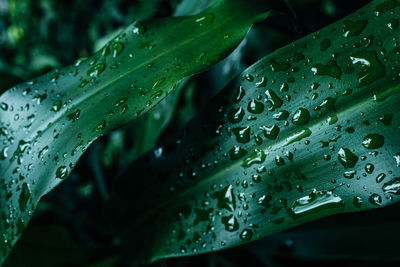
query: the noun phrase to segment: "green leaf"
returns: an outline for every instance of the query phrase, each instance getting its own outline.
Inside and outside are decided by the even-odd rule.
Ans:
[[[203,113],[190,122],[183,134],[176,141],[158,148],[136,161],[117,182],[111,204],[115,208],[109,215],[123,240],[122,247],[130,253],[136,252],[151,261],[164,257],[198,254],[236,246],[321,217],[338,213],[360,211],[384,206],[398,201],[400,192],[400,110],[398,104],[400,100],[400,55],[397,24],[400,18],[400,1],[374,1],[359,11],[317,32],[276,51],[247,69],[219,94]]]
[[[216,63],[234,49],[247,32],[252,23],[267,16],[270,4],[257,0],[248,2],[219,0],[203,12],[195,16],[149,20],[132,24],[92,57],[78,60],[75,65],[51,72],[32,81],[15,86],[0,96],[0,172],[0,264],[2,263],[28,222],[40,198],[66,178],[81,155],[96,138],[139,117],[168,95],[178,81],[184,77],[204,70]]]

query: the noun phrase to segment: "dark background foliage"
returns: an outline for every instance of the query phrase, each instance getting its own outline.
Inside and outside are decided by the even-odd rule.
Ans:
[[[25,234],[14,249],[5,266],[119,266],[119,241],[110,234],[103,212],[113,181],[118,173],[137,156],[144,141],[137,137],[143,131],[134,123],[97,140],[85,154],[70,177],[42,200]],[[71,64],[76,58],[87,56],[99,48],[119,29],[139,19],[171,16],[180,0],[36,0],[0,0],[0,93],[14,84],[47,72],[51,69]],[[161,260],[149,266],[304,266],[356,266],[399,265],[398,240],[399,204],[387,208],[355,214],[346,214],[322,219],[263,239],[247,245],[224,251],[192,257]],[[256,25],[231,56],[206,72],[190,78],[184,85],[175,108],[170,108],[172,118],[156,142],[162,144],[180,130],[191,117],[207,105],[208,100],[220,90],[233,76],[265,55],[299,38],[317,30],[355,11],[369,1],[327,0],[322,1],[304,0],[294,2],[295,17],[287,13],[279,13]]]

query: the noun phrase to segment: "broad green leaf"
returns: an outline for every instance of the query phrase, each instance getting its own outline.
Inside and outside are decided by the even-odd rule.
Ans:
[[[236,246],[321,217],[338,213],[360,211],[384,206],[398,201],[400,192],[400,108],[400,61],[399,38],[400,1],[374,1],[355,13],[317,32],[276,51],[248,68],[218,95],[205,111],[189,123],[182,135],[176,141],[158,148],[136,161],[117,182],[111,204],[115,208],[109,215],[123,241],[122,246],[129,256],[136,253],[151,261],[164,257],[198,254]]]
[[[0,265],[18,239],[30,218],[40,197],[53,188],[68,176],[80,156],[96,138],[142,115],[167,95],[182,78],[205,69],[214,64],[233,50],[247,32],[252,23],[267,16],[270,4],[259,0],[245,1],[238,0],[232,1],[218,0],[203,12],[195,16],[149,20],[132,24],[98,52],[88,59],[80,59],[72,66],[57,70],[31,81],[13,87],[0,96],[0,185]]]

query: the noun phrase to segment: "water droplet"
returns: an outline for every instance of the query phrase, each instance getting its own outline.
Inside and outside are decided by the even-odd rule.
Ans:
[[[382,197],[379,195],[375,193],[371,195],[368,200],[369,200],[370,203],[377,206],[381,206],[382,201]]]
[[[379,183],[383,181],[386,176],[386,174],[384,173],[380,173],[376,178],[376,182]]]
[[[376,149],[382,147],[384,143],[384,138],[382,135],[376,134],[369,134],[363,138],[362,144],[365,148],[370,149]]]
[[[304,108],[299,108],[294,114],[292,120],[293,124],[298,125],[304,125],[308,123],[310,119],[310,114],[308,110]]]
[[[0,155],[0,160],[3,160],[7,158],[8,156],[8,149],[10,148],[6,147],[5,147],[1,150]]]
[[[360,208],[362,204],[362,200],[359,196],[355,196],[353,199],[353,205],[358,208]]]
[[[124,49],[124,45],[120,42],[116,42],[112,44],[112,48],[113,52],[112,54],[114,58],[120,55]]]
[[[249,167],[253,165],[254,164],[260,164],[264,162],[266,157],[266,155],[264,151],[260,150],[256,150],[253,154],[249,156],[245,159],[244,160],[242,164],[243,167]]]
[[[326,51],[331,45],[331,41],[329,39],[325,39],[321,42],[320,49],[322,51]]]
[[[272,71],[276,72],[279,71],[286,71],[290,69],[291,65],[290,63],[281,63],[281,64],[275,61],[276,60],[272,60],[271,59],[270,64]]]
[[[49,148],[50,147],[46,146],[41,150],[39,151],[38,156],[39,160],[41,158],[48,152]]]
[[[393,30],[397,30],[399,26],[399,21],[396,19],[390,19],[388,23],[387,24],[388,27]]]
[[[314,74],[314,75],[323,76],[329,76],[338,79],[340,79],[342,72],[340,68],[334,60],[330,60],[326,65],[322,64],[319,63],[312,67],[312,69],[311,69]]]
[[[385,68],[383,64],[379,60],[375,51],[362,51],[354,53],[350,57],[353,64],[358,64],[362,66],[362,69],[360,73],[358,78],[359,86],[363,86],[368,85],[373,82],[381,78],[385,75]]]
[[[245,93],[245,91],[243,87],[242,86],[238,86],[240,87],[237,87],[237,89],[233,99],[233,102],[236,103],[240,102],[240,100],[244,97]]]
[[[60,166],[56,171],[56,178],[63,179],[65,179],[68,175],[68,170],[66,166]]]
[[[51,111],[57,112],[61,109],[62,105],[62,101],[61,100],[57,100],[55,101],[54,101],[52,106]]]
[[[253,234],[252,230],[248,229],[244,229],[241,233],[240,236],[241,240],[245,241],[246,242],[250,241],[252,238]]]
[[[397,167],[400,167],[400,152],[398,153],[397,153],[393,156],[396,162]]]
[[[288,111],[284,110],[281,111],[277,113],[273,114],[273,118],[279,121],[284,120],[286,120],[289,116],[290,115]]]
[[[208,25],[212,23],[214,19],[214,15],[212,13],[208,13],[206,14],[202,14],[198,15],[195,19],[195,21],[199,26],[203,26]]]
[[[8,104],[4,103],[6,102],[1,102],[3,103],[0,103],[0,107],[3,111],[7,111],[8,109]]]
[[[357,173],[358,172],[353,170],[351,171],[347,171],[344,173],[344,177],[348,179],[354,178],[354,177]]]
[[[97,64],[92,67],[87,71],[87,75],[91,77],[97,77],[104,71],[106,66],[105,63],[101,63]]]
[[[262,206],[267,209],[267,208],[271,207],[270,203],[272,199],[273,198],[269,195],[264,195],[260,197],[259,197],[257,201],[257,204]]]
[[[365,170],[368,174],[372,174],[374,170],[374,168],[375,168],[373,164],[369,163],[365,165]]]
[[[286,142],[285,145],[287,145],[291,144],[295,142],[297,142],[307,137],[311,136],[312,132],[309,128],[304,128],[306,129],[303,129],[286,138]]]
[[[278,96],[275,92],[269,89],[268,88],[265,92],[266,97],[268,102],[270,103],[270,107],[269,110],[274,110],[282,106],[283,102]]]
[[[394,0],[387,0],[383,2],[376,6],[375,10],[374,10],[377,16],[379,16],[390,10],[391,10],[399,6],[400,6],[400,4],[398,1]]]
[[[379,119],[382,123],[383,124],[386,126],[390,126],[392,122],[393,114],[394,113],[386,113],[388,114],[383,114]]]
[[[358,160],[358,156],[357,156],[348,149],[346,148],[340,148],[340,149],[338,152],[338,158],[339,162],[343,165],[344,168],[353,168],[356,164]]]
[[[217,205],[219,209],[226,209],[229,211],[234,211],[236,207],[235,197],[232,185],[228,185],[221,190],[217,192],[212,195],[212,198],[217,199]]]
[[[103,131],[105,129],[106,125],[106,121],[104,119],[102,120],[98,123],[96,125],[93,130],[94,131]]]
[[[79,118],[80,114],[80,110],[79,109],[67,115],[67,119],[73,121],[71,122],[76,122]]]
[[[399,195],[400,193],[400,177],[396,177],[398,178],[393,178],[393,179],[386,183],[382,186],[382,190],[386,193],[394,194]]]
[[[229,152],[230,158],[233,160],[237,160],[241,158],[242,157],[247,154],[248,151],[244,149],[239,146],[234,146]]]
[[[277,137],[280,131],[280,129],[275,123],[273,126],[269,127],[265,126],[261,126],[260,128],[263,132],[264,136],[272,140],[275,140]]]
[[[257,82],[256,85],[257,88],[264,87],[267,85],[267,81],[268,81],[266,77],[262,77],[261,81]]]
[[[254,114],[259,114],[263,112],[264,110],[264,104],[260,102],[255,100],[256,99],[252,99],[248,104],[248,108],[247,106],[248,111]]]
[[[343,204],[343,200],[337,195],[330,191],[318,191],[314,189],[309,195],[303,197],[296,200],[293,204],[291,210],[296,215],[301,215],[314,210],[321,207],[332,206],[337,207],[341,207]]]
[[[241,143],[246,143],[250,141],[250,126],[246,126],[248,127],[241,127],[233,128],[233,132],[236,137],[236,140]]]
[[[222,217],[222,222],[224,225],[226,230],[230,232],[234,232],[234,231],[238,230],[239,226],[239,224],[235,216],[231,215],[230,216]]]
[[[331,125],[335,124],[338,120],[338,119],[337,115],[332,115],[328,117],[327,121],[329,125]]]
[[[21,211],[25,211],[27,207],[28,201],[29,200],[31,196],[31,192],[27,183],[23,183],[20,195],[18,200]]]
[[[147,31],[146,27],[139,22],[135,22],[133,26],[133,28],[132,32],[135,34],[140,34],[140,35],[145,33]]]
[[[282,157],[278,156],[277,157],[276,155],[275,160],[276,165],[280,166],[285,165],[285,161]]]
[[[261,176],[257,174],[253,174],[255,175],[252,175],[252,180],[256,183],[262,182],[261,181]]]
[[[368,22],[367,20],[361,20],[355,21],[345,20],[343,23],[343,25],[344,37],[349,38],[347,37],[357,36],[362,33],[362,32],[365,28]]]
[[[245,112],[242,107],[238,107],[240,108],[235,108],[229,111],[228,116],[228,120],[232,123],[236,123],[242,121],[242,120],[244,116]]]

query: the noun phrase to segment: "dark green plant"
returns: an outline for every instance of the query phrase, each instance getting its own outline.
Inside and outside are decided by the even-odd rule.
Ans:
[[[376,0],[342,20],[282,48],[258,61],[235,78],[185,128],[182,135],[173,137],[133,162],[119,176],[115,183],[106,213],[114,236],[121,240],[125,258],[134,257],[135,261],[153,261],[159,258],[203,253],[240,245],[303,223],[333,214],[371,209],[397,202],[400,191],[400,156],[399,129],[400,55],[398,35],[400,4],[397,0],[384,1]],[[155,145],[157,138],[170,119],[181,89],[187,85],[183,78],[205,70],[223,59],[238,45],[254,22],[264,19],[270,11],[283,7],[266,1],[217,0],[203,12],[193,16],[147,20],[134,23],[121,32],[91,57],[78,60],[75,64],[13,87],[0,96],[0,184],[0,265],[24,230],[40,199],[68,176],[83,153],[96,138],[136,119],[132,127],[143,129],[136,132],[137,146],[126,159],[128,163]],[[166,116],[158,124],[151,121],[157,111]],[[143,244],[134,240],[147,240]]]

